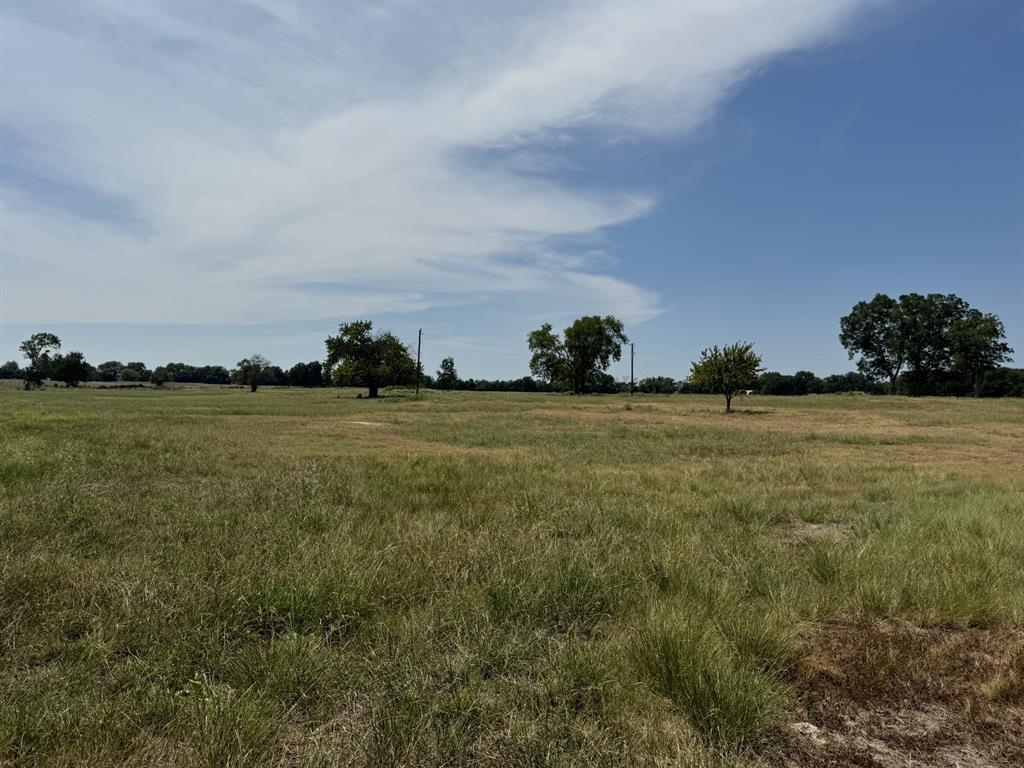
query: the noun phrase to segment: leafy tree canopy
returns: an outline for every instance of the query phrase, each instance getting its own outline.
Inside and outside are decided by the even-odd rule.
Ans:
[[[563,339],[553,332],[551,324],[545,324],[528,335],[528,345],[531,352],[530,370],[536,376],[553,385],[569,389],[575,394],[606,388],[605,373],[611,362],[621,359],[621,349],[628,341],[622,322],[613,316],[602,317],[594,315],[581,317],[563,331]]]
[[[92,367],[85,361],[84,356],[81,352],[73,351],[63,355],[58,354],[52,360],[50,370],[50,376],[57,381],[64,383],[66,387],[77,387],[80,382],[88,380]]]
[[[1010,359],[1013,350],[1003,341],[1005,331],[998,317],[978,311],[955,294],[927,294],[909,293],[896,300],[879,293],[869,302],[859,302],[840,322],[840,339],[851,359],[857,356],[857,368],[868,377],[887,379],[890,384],[890,391],[895,392],[898,380],[912,396],[968,388],[979,395],[985,373]]]
[[[24,383],[25,389],[31,389],[39,387],[44,379],[50,374],[51,353],[56,353],[61,347],[61,340],[54,334],[46,332],[34,334],[18,346],[20,350],[29,362],[29,367],[24,370]]]
[[[372,321],[356,321],[350,323],[340,324],[338,336],[329,336],[325,341],[327,352],[326,368],[327,374],[335,383],[366,387],[371,398],[378,397],[380,387],[392,386],[412,383],[417,375],[416,364],[407,347],[389,331],[374,333]]]
[[[17,361],[12,360],[6,362],[2,365],[0,365],[0,379],[17,379],[22,377],[22,371]]]
[[[859,355],[856,366],[860,372],[873,379],[889,380],[891,389],[895,391],[896,381],[906,361],[905,338],[902,328],[901,308],[898,302],[883,294],[877,294],[870,302],[859,301],[847,316],[840,319],[840,341],[847,350],[850,360]]]
[[[261,383],[261,375],[265,368],[270,367],[270,363],[263,355],[256,354],[238,361],[233,376],[236,383],[250,386],[250,392],[256,392],[259,384]]]
[[[323,385],[322,374],[322,366],[320,361],[312,361],[308,363],[297,363],[290,369],[287,375],[288,382],[291,386],[306,387],[319,387]]]
[[[459,377],[455,365],[454,358],[449,356],[443,359],[437,372],[434,384],[437,389],[447,390],[456,388],[459,383]]]
[[[731,401],[737,390],[755,388],[762,358],[753,351],[753,344],[742,342],[720,348],[716,346],[702,351],[699,360],[693,363],[689,380],[696,387],[724,395],[726,402],[726,411],[731,412]]]
[[[99,364],[96,368],[96,374],[97,380],[105,382],[114,382],[118,380],[119,373],[123,366],[121,362],[116,360],[112,360]]]

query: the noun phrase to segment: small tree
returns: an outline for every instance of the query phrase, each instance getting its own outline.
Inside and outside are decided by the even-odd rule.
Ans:
[[[56,353],[61,347],[61,340],[55,334],[45,332],[34,334],[18,346],[20,350],[29,362],[29,367],[24,370],[24,389],[33,389],[41,386],[42,382],[50,373],[51,353]]]
[[[67,388],[77,387],[79,383],[88,379],[92,367],[86,362],[82,353],[76,351],[61,355],[57,355],[52,359],[50,374],[52,378],[65,384]]]
[[[152,373],[150,379],[151,383],[155,385],[158,388],[162,388],[170,379],[169,373],[166,367],[162,366],[158,366]]]
[[[328,376],[334,383],[367,387],[370,399],[378,397],[380,387],[412,383],[417,375],[416,364],[407,347],[390,332],[384,331],[374,334],[372,321],[357,321],[340,325],[338,335],[326,338],[327,359],[324,365]]]
[[[450,356],[443,359],[437,372],[434,384],[437,389],[448,390],[456,388],[458,384],[459,380],[453,357]]]
[[[716,346],[702,351],[699,361],[693,363],[689,380],[694,386],[725,395],[726,403],[726,413],[731,412],[731,400],[737,391],[755,387],[761,366],[761,358],[753,350],[753,344],[742,342],[720,348]]]
[[[261,355],[255,354],[248,358],[243,359],[236,364],[236,369],[233,373],[233,377],[236,383],[242,384],[250,386],[250,392],[256,392],[259,384],[261,383],[261,372],[270,365],[268,360]]]

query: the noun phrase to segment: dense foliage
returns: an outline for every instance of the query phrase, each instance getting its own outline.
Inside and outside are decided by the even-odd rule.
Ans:
[[[232,379],[233,383],[249,386],[251,392],[256,392],[265,370],[271,365],[263,355],[255,354],[238,362],[232,373]]]
[[[762,360],[753,350],[753,345],[742,341],[720,348],[716,346],[703,350],[698,361],[692,363],[690,381],[695,385],[724,396],[726,401],[726,411],[730,412],[732,398],[739,391],[755,387]]]
[[[531,352],[530,370],[533,374],[552,386],[570,390],[575,394],[605,390],[608,386],[606,370],[612,362],[621,359],[621,347],[628,342],[622,322],[613,316],[601,317],[596,315],[581,317],[565,329],[561,339],[553,332],[551,324],[547,323],[528,335],[528,345]]]
[[[840,340],[851,358],[856,357],[858,369],[870,378],[887,380],[893,393],[903,391],[908,395],[957,394],[981,396],[986,374],[1008,360],[1013,350],[1004,342],[1005,331],[1002,323],[996,315],[982,313],[954,294],[910,294],[900,296],[898,300],[879,293],[870,301],[859,302],[840,322]]]
[[[287,376],[287,383],[292,386],[305,387],[318,387],[323,385],[323,381],[322,366],[320,361],[311,361],[307,363],[298,363],[289,370]]]
[[[326,338],[327,356],[325,367],[329,378],[338,385],[367,387],[369,398],[376,398],[381,387],[408,384],[414,381],[417,373],[416,364],[406,346],[389,331],[373,332],[372,321],[357,321],[340,325],[338,335]]]
[[[85,381],[89,378],[92,368],[85,360],[81,352],[73,351],[66,354],[56,354],[50,364],[50,378],[62,383],[67,387],[77,387],[79,383]]]
[[[52,358],[61,348],[61,340],[54,334],[45,332],[35,334],[20,344],[19,349],[29,362],[29,366],[23,371],[24,389],[32,389],[40,387],[44,379],[49,377]]]

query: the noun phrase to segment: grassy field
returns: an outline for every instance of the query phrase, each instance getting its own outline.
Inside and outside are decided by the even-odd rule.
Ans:
[[[23,766],[409,766],[871,765],[1008,766],[1024,764],[1024,409],[1021,402],[857,397],[749,398],[727,417],[720,398],[435,393],[373,402],[345,390],[21,390],[0,388],[0,764]]]

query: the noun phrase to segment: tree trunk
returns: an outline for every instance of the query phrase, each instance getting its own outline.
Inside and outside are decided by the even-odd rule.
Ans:
[[[897,384],[898,374],[890,375],[890,394],[895,395],[897,391]]]
[[[372,399],[378,398],[379,392],[379,386],[376,382],[368,384],[368,388],[369,392],[368,397]]]
[[[255,381],[250,383],[251,390],[249,391],[253,392],[257,392],[257,384]]]
[[[726,402],[726,411],[727,413],[731,412],[731,400],[733,396],[732,394],[725,394]]]

